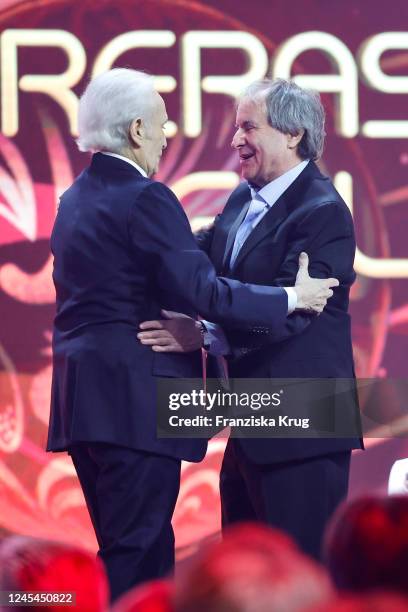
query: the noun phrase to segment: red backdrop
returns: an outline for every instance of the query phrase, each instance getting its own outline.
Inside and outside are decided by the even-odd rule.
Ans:
[[[408,121],[406,99],[408,88],[408,32],[401,38],[401,27],[408,12],[405,0],[394,0],[392,13],[380,2],[350,1],[339,3],[314,1],[237,3],[230,0],[199,2],[183,0],[28,0],[20,2],[3,0],[0,4],[0,80],[1,100],[0,172],[0,528],[7,532],[21,532],[65,539],[96,547],[80,491],[69,459],[63,455],[48,456],[44,452],[49,406],[50,367],[50,342],[54,303],[48,240],[59,195],[89,160],[76,149],[74,128],[77,98],[93,72],[112,65],[135,67],[166,77],[157,81],[178,131],[173,130],[158,178],[175,188],[192,222],[197,223],[221,210],[226,194],[238,181],[236,157],[229,147],[234,125],[233,95],[248,81],[269,74],[276,76],[296,75],[305,84],[320,89],[327,112],[327,144],[321,167],[334,178],[354,213],[359,251],[356,263],[358,278],[352,293],[353,336],[358,375],[368,377],[404,378],[406,369],[407,295],[408,258],[404,224],[407,218]],[[175,517],[177,543],[182,552],[219,528],[218,473],[224,440],[214,440],[204,463],[184,466],[181,493]],[[391,463],[408,454],[408,444],[402,439],[368,439],[368,451],[354,455],[351,482],[351,495],[369,489],[384,489]]]

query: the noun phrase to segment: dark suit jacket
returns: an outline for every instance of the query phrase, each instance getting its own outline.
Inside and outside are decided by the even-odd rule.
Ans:
[[[273,206],[251,233],[239,253],[232,270],[229,270],[229,261],[236,232],[246,213],[251,196],[247,183],[241,183],[231,195],[223,211],[211,229],[197,234],[196,238],[200,247],[208,253],[218,273],[246,282],[266,285],[291,286],[295,283],[300,251],[306,251],[310,259],[309,275],[322,278],[337,277],[341,283],[319,317],[296,312],[289,316],[284,327],[276,330],[261,327],[241,328],[230,322],[224,328],[232,350],[229,366],[230,377],[239,378],[328,378],[349,379],[354,377],[350,321],[348,312],[350,287],[356,278],[353,266],[355,250],[355,239],[351,214],[330,180],[322,175],[314,162],[310,162],[304,170]],[[360,438],[352,437],[346,439],[241,439],[240,443],[251,460],[260,463],[284,461],[360,447]],[[344,410],[357,431],[359,423],[355,391],[336,396],[334,390],[333,401],[344,403],[339,407]]]
[[[196,312],[224,323],[232,318],[240,325],[248,322],[281,327],[286,320],[287,300],[282,289],[243,285],[233,280],[217,279],[208,257],[198,249],[185,214],[175,195],[165,186],[143,176],[126,161],[96,153],[91,164],[62,196],[51,239],[57,302],[53,339],[53,378],[48,450],[63,450],[78,442],[105,442],[196,461],[204,456],[206,445],[202,440],[156,439],[156,376],[196,377],[201,375],[200,353],[184,355],[159,354],[140,344],[136,336],[141,321],[160,318],[160,307],[172,308],[192,314]]]

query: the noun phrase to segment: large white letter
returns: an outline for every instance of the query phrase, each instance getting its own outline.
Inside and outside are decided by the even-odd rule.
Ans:
[[[230,191],[238,185],[240,179],[237,173],[230,171],[205,171],[201,172],[196,172],[185,176],[171,185],[171,188],[180,200],[194,191],[205,190],[226,190]],[[191,222],[192,231],[196,231],[205,225],[207,225],[213,220],[214,216],[195,216],[193,211]]]
[[[176,36],[172,31],[166,30],[140,30],[126,32],[112,39],[99,53],[95,60],[92,74],[95,76],[110,69],[118,57],[122,54],[131,49],[140,48],[167,48],[173,46],[176,40]],[[176,88],[177,82],[172,76],[167,75],[165,76],[155,76],[155,86],[158,91],[163,92],[172,92]],[[166,135],[173,136],[177,131],[177,127],[174,122],[168,121],[166,128]]]
[[[72,134],[76,135],[76,126],[78,102],[78,98],[71,89],[80,79],[85,71],[86,63],[86,56],[83,46],[75,36],[67,31],[54,29],[8,29],[3,32],[0,43],[1,65],[2,130],[5,135],[11,137],[17,135],[19,124],[18,88],[27,92],[40,92],[50,96],[62,107],[67,116]],[[18,79],[18,56],[17,51],[19,46],[30,46],[57,47],[64,50],[68,60],[68,67],[66,71],[57,75],[26,75]]]
[[[337,93],[339,98],[338,110],[336,118],[336,127],[339,134],[350,138],[356,136],[359,128],[358,111],[358,75],[353,56],[347,46],[335,36],[324,32],[316,31],[309,31],[293,36],[283,43],[276,51],[273,66],[273,78],[292,78],[300,86],[315,89],[321,92],[330,92]],[[290,76],[293,63],[301,53],[314,49],[320,49],[339,72],[338,74],[308,75],[303,75]]]
[[[376,258],[368,256],[361,251],[357,245],[354,264],[355,271],[361,275],[371,278],[383,279],[408,278],[408,259],[404,258]],[[352,176],[347,172],[343,171],[337,173],[334,179],[335,186],[343,198],[353,214],[353,187]]]
[[[268,56],[262,43],[253,35],[247,32],[221,31],[192,31],[182,35],[182,70],[184,133],[190,137],[195,137],[200,134],[202,127],[202,119],[201,88],[208,93],[220,93],[235,97],[252,81],[264,77],[268,67]],[[248,70],[243,74],[236,76],[227,75],[217,76],[207,76],[201,80],[201,51],[205,48],[235,48],[240,49],[246,53],[248,60]]]
[[[362,45],[359,51],[359,59],[363,77],[367,85],[373,88],[386,93],[395,93],[404,94],[408,93],[408,76],[391,76],[384,73],[381,68],[380,61],[381,56],[386,50],[401,49],[408,49],[408,32],[384,32],[368,38]],[[362,127],[362,133],[366,136],[372,138],[408,138],[408,121],[372,120],[364,123]]]

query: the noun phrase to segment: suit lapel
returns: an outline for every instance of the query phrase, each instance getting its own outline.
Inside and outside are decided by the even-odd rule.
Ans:
[[[257,244],[276,229],[284,220],[288,214],[285,197],[281,196],[279,199],[265,215],[262,219],[251,232],[241,248],[235,260],[233,269],[237,268],[241,261],[255,248]]]
[[[236,235],[239,227],[243,221],[250,205],[251,199],[247,200],[242,207],[241,211],[238,215],[233,224],[232,224],[228,233],[227,240],[225,245],[223,261],[223,266],[224,268],[228,265],[231,255]]]
[[[218,273],[222,271],[228,255],[231,251],[236,232],[242,219],[245,215],[250,202],[250,192],[248,186],[242,183],[231,195],[227,202],[222,215],[225,219],[215,232],[211,249],[211,259]]]
[[[290,213],[302,200],[308,185],[312,177],[316,175],[321,176],[319,171],[313,161],[311,161],[296,179],[277,200],[250,234],[240,250],[234,263],[233,269],[235,270],[246,256],[256,247],[258,243],[268,235],[274,232]]]

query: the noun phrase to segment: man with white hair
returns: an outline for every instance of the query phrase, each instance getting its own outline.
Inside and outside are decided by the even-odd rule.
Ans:
[[[218,274],[245,282],[274,286],[289,285],[296,276],[299,251],[308,251],[312,274],[318,277],[336,276],[341,282],[324,312],[318,318],[298,312],[289,316],[284,327],[277,332],[267,327],[257,327],[249,331],[230,321],[222,328],[205,321],[208,348],[213,354],[228,355],[230,378],[273,378],[354,379],[350,321],[348,310],[350,288],[355,279],[353,267],[355,248],[353,222],[349,210],[329,179],[321,174],[315,162],[322,154],[324,142],[324,111],[318,94],[301,88],[293,82],[279,79],[258,81],[249,86],[239,100],[236,116],[236,131],[231,143],[238,153],[243,181],[230,196],[224,209],[210,228],[197,234],[199,246],[210,256]],[[332,393],[327,397],[323,418],[330,428],[340,414],[343,423],[349,424],[345,437],[337,437],[335,428],[327,438],[230,438],[225,452],[220,481],[223,527],[244,520],[256,520],[281,528],[293,536],[306,553],[319,557],[323,531],[329,518],[347,492],[351,448],[360,448],[358,408],[352,381],[348,393],[336,394],[334,380]],[[170,326],[166,321],[153,322],[148,328],[162,327],[155,349],[163,351],[179,350],[185,345],[184,335],[185,320],[173,319]],[[151,342],[150,331],[143,325],[142,342]],[[313,414],[306,412],[301,416],[310,417],[313,424]]]

